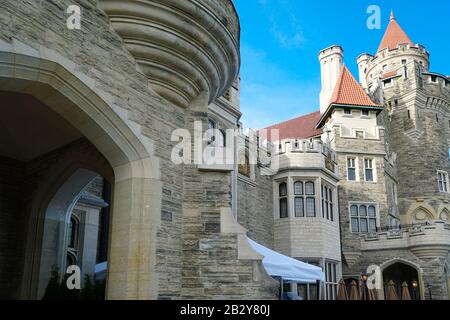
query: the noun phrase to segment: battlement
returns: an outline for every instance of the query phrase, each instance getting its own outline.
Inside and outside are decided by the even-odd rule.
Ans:
[[[273,155],[279,157],[279,162],[280,168],[325,168],[327,169],[336,175],[338,174],[337,167],[337,156],[334,150],[330,148],[329,144],[317,139],[313,140],[287,139],[282,141],[281,141],[277,148],[279,150]]]
[[[389,249],[404,248],[409,248],[417,255],[421,258],[434,257],[440,253],[445,257],[448,253],[448,245],[450,242],[450,225],[443,221],[437,220],[426,224],[419,224],[391,230],[373,233],[365,235],[361,235],[361,250],[364,251]]]

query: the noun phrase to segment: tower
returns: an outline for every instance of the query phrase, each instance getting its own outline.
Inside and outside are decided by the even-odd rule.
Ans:
[[[337,81],[342,68],[343,62],[343,48],[337,45],[334,45],[323,50],[319,54],[319,58],[321,69],[321,81],[322,89],[320,95],[320,110],[322,114],[325,112],[329,104],[335,85]]]
[[[384,105],[386,110],[378,119],[386,126],[386,144],[389,157],[394,158],[398,185],[398,207],[400,214],[400,219],[403,224],[410,224],[448,219],[450,192],[448,181],[449,164],[448,157],[450,126],[449,120],[450,92],[450,82],[447,77],[429,71],[429,54],[423,46],[414,43],[401,27],[392,12],[389,24],[376,54],[365,66],[367,71],[363,79],[375,100]],[[358,63],[365,64],[360,56]]]

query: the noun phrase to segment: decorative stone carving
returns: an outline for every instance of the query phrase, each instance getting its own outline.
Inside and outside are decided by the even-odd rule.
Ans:
[[[209,103],[223,94],[232,84],[238,76],[240,62],[239,49],[239,37],[240,31],[239,20],[231,0],[212,1],[208,0],[144,0],[140,1],[128,0],[99,0],[100,6],[109,17],[113,28],[123,39],[126,47],[134,57],[142,71],[149,79],[150,86],[164,98],[180,106],[186,107],[201,93],[207,93]]]

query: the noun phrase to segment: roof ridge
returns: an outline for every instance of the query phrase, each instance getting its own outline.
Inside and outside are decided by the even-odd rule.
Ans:
[[[320,110],[315,110],[317,111],[312,112],[302,115],[286,120],[278,123],[273,124],[263,128],[256,130],[258,131],[269,128],[276,126],[278,126],[292,121],[301,118],[314,114],[318,112],[320,112]]]

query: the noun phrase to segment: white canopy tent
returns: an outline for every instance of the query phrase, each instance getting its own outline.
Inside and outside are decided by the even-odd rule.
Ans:
[[[319,281],[325,281],[324,274],[321,268],[300,261],[290,257],[286,256],[263,246],[248,238],[248,241],[255,251],[264,256],[262,263],[268,274],[273,277],[278,277],[287,282],[308,283],[316,283]]]

